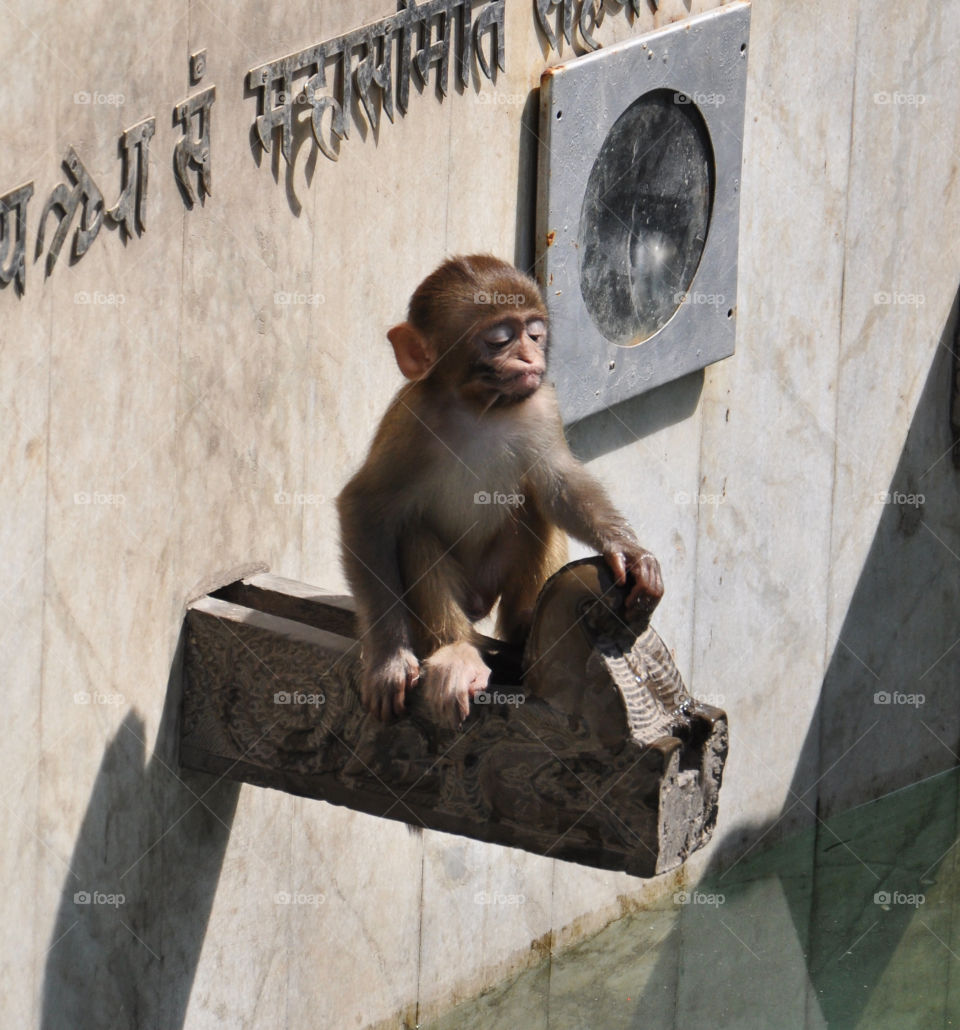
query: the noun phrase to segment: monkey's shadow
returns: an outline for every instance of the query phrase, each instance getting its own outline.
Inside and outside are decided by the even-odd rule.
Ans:
[[[41,1030],[73,1030],[121,1026],[182,1028],[239,793],[239,785],[177,768],[177,726],[180,706],[183,641],[182,632],[172,665],[155,751],[147,765],[144,720],[131,711],[106,748],[70,862],[44,968]]]

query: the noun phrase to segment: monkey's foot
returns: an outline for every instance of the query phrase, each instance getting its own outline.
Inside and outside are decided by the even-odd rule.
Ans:
[[[402,714],[405,709],[407,693],[417,685],[420,677],[420,665],[412,651],[402,649],[384,660],[371,662],[364,670],[361,680],[361,699],[365,710],[386,722],[391,716]]]
[[[458,729],[470,712],[470,702],[477,693],[485,691],[490,677],[490,671],[476,647],[466,642],[459,642],[442,646],[421,665],[422,690],[424,701],[433,713],[438,723]]]

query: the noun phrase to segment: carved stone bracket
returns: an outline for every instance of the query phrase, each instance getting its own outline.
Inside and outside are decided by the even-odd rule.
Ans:
[[[405,717],[387,726],[362,711],[357,684],[360,652],[350,599],[270,575],[257,575],[197,600],[187,611],[180,756],[183,766],[407,822],[602,868],[650,876],[672,869],[711,838],[727,744],[726,713],[690,698],[665,645],[644,618],[626,620],[622,594],[601,559],[588,559],[567,565],[544,586],[524,654],[490,639],[485,655],[493,671],[489,691],[477,698],[459,733],[433,724],[414,690]]]

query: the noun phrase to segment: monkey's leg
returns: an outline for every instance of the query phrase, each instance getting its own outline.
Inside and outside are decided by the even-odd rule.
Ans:
[[[477,591],[469,582],[462,567],[435,537],[422,533],[404,540],[401,561],[406,589],[405,600],[411,614],[411,629],[417,644],[417,653],[422,659],[420,688],[425,701],[437,720],[456,727],[468,716],[470,698],[487,687],[490,673],[476,645],[478,635],[463,607],[465,599],[472,599]]]
[[[416,685],[419,674],[419,665],[414,653],[407,609],[402,602],[403,585],[398,559],[398,542],[395,527],[386,519],[362,482],[355,477],[338,497],[338,511],[340,516],[343,565],[357,604],[357,638],[362,647],[363,665],[360,681],[361,700],[364,708],[384,721],[403,712],[406,692]]]
[[[464,609],[464,600],[470,596],[470,587],[464,570],[438,538],[428,533],[419,531],[402,539],[400,549],[402,576],[405,587],[404,602],[410,614],[411,631],[419,658],[426,657],[444,645],[465,640],[473,643],[477,637],[470,619]]]
[[[502,590],[497,620],[497,634],[509,642],[522,642],[529,630],[535,604],[542,588],[547,579],[568,561],[567,535],[535,512],[524,511],[514,533],[507,541],[501,559],[503,563]]]

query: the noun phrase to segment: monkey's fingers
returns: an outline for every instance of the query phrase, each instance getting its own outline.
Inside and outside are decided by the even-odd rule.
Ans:
[[[382,722],[390,722],[392,705],[391,697],[392,693],[388,682],[370,680],[365,686],[362,696],[363,708]]]
[[[402,687],[391,692],[388,698],[390,703],[388,715],[400,716],[405,710],[405,692]]]
[[[407,670],[405,681],[402,682],[397,689],[392,692],[392,706],[393,714],[397,716],[401,715],[405,711],[406,703],[406,694],[411,690],[418,685],[420,678],[419,665],[414,666],[410,665]]]
[[[404,690],[402,684],[397,685],[389,679],[383,680],[372,679],[363,683],[361,691],[361,704],[364,710],[383,722],[390,722],[393,716],[401,714],[404,710]]]
[[[427,684],[426,698],[436,714],[437,721],[448,726],[457,731],[470,711],[465,689],[459,690],[456,681],[456,669],[446,664],[433,665]]]
[[[391,713],[395,702],[392,702],[391,696],[391,692],[385,691],[378,700],[376,714],[379,719],[383,722],[389,722],[391,718]]]
[[[446,698],[446,706],[448,717],[448,724],[455,730],[459,730],[463,722],[469,715],[469,703],[468,686],[463,681],[462,676],[463,670],[454,666],[443,669],[442,686],[442,693]]]
[[[361,691],[361,704],[364,710],[381,721],[388,721],[390,714],[390,696],[388,691],[378,689],[371,684],[365,682]]]
[[[624,556],[621,552],[604,552],[604,558],[614,575],[614,579],[617,584],[623,585],[626,581],[627,568]]]
[[[447,687],[451,704],[451,725],[454,730],[461,730],[463,722],[470,716],[470,700],[472,696],[472,684],[463,680],[462,676],[463,670],[455,670],[448,683]]]
[[[650,552],[646,552],[631,562],[629,567],[633,580],[633,584],[624,603],[628,609],[633,605],[643,602],[653,602],[650,606],[651,612],[663,594],[663,586],[661,570],[657,559]]]
[[[458,693],[454,695],[453,728],[458,730],[462,727],[462,723],[466,720],[470,712],[470,706],[469,697],[466,691],[462,693]]]

